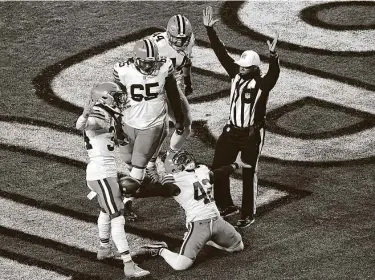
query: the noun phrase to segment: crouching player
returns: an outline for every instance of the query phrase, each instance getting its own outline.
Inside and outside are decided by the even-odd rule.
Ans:
[[[89,158],[89,162],[87,166],[86,173],[87,186],[92,190],[91,194],[97,195],[99,204],[101,209],[98,219],[98,226],[100,242],[100,247],[97,254],[97,259],[102,259],[113,256],[110,246],[110,237],[111,237],[120,254],[124,264],[124,274],[128,277],[141,277],[151,273],[140,268],[133,262],[131,257],[124,227],[125,221],[123,214],[124,207],[119,186],[117,180],[117,171],[114,153],[114,144],[126,144],[126,139],[119,122],[119,107],[121,106],[124,95],[117,83],[107,82],[96,85],[92,88],[90,96],[82,114],[78,119],[76,123],[76,129],[83,131],[84,139]]]
[[[157,195],[166,196],[172,196],[180,205],[185,211],[188,231],[185,235],[183,243],[179,253],[176,253],[169,250],[166,243],[151,244],[143,246],[143,251],[154,256],[161,255],[174,270],[184,270],[189,268],[193,263],[197,255],[206,243],[217,248],[230,252],[235,252],[243,250],[244,246],[241,235],[237,232],[233,226],[227,222],[221,217],[212,195],[212,182],[215,177],[228,176],[236,169],[242,167],[242,163],[236,163],[211,171],[204,165],[197,165],[193,156],[185,151],[181,151],[176,154],[170,154],[172,158],[166,158],[164,162],[166,171],[162,184],[154,187],[140,189],[136,195],[138,197]]]

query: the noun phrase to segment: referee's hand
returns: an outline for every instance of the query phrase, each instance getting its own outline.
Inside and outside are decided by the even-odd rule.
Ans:
[[[212,19],[212,8],[210,5],[203,10],[203,22],[206,27],[212,27],[220,20],[216,19],[217,20]]]
[[[176,132],[178,135],[182,135],[184,131],[184,127],[182,123],[176,122],[175,124],[175,128]]]

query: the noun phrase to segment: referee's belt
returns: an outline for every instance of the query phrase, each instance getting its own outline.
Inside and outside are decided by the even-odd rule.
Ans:
[[[231,122],[230,122],[226,125],[229,125],[231,129],[233,129],[239,131],[244,131],[244,132],[249,130],[249,129],[248,125],[247,127],[240,127],[236,126]]]

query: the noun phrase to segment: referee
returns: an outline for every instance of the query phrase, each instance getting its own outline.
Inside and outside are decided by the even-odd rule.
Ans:
[[[229,56],[223,44],[219,39],[213,27],[218,20],[212,20],[212,7],[208,6],[203,12],[203,21],[207,31],[211,46],[220,62],[231,78],[230,103],[230,112],[228,123],[224,126],[223,131],[217,141],[212,167],[215,169],[229,164],[233,162],[241,151],[241,159],[248,167],[244,166],[242,173],[243,189],[241,216],[236,225],[239,228],[245,228],[251,225],[255,221],[257,190],[257,165],[263,144],[265,132],[264,128],[266,111],[266,104],[268,99],[269,93],[275,85],[278,79],[280,70],[279,65],[278,56],[275,51],[275,47],[277,42],[277,34],[272,43],[267,41],[270,53],[269,68],[267,73],[263,77],[259,67],[260,63],[260,59],[257,53],[251,50],[244,51],[239,60],[235,61]],[[227,217],[239,212],[235,206],[231,197],[229,180],[229,176],[214,181],[214,190],[215,200],[222,216]]]

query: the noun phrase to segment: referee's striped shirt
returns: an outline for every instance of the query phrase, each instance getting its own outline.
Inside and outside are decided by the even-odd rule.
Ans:
[[[250,79],[243,79],[239,74],[239,66],[235,63],[233,58],[229,56],[223,44],[219,39],[214,29],[206,26],[208,36],[212,47],[221,64],[225,69],[231,78],[230,105],[230,112],[229,121],[233,126],[241,128],[252,126],[259,128],[263,127],[266,113],[266,104],[268,100],[269,93],[277,82],[280,70],[278,57],[277,53],[271,54],[269,61],[269,68],[267,72],[264,76],[249,80]]]
[[[242,79],[240,75],[236,75],[234,79],[232,79],[232,83],[230,95],[230,123],[235,126],[243,128],[249,126],[254,125],[255,117],[255,112],[259,99],[260,101],[261,91],[255,80],[246,80]]]

